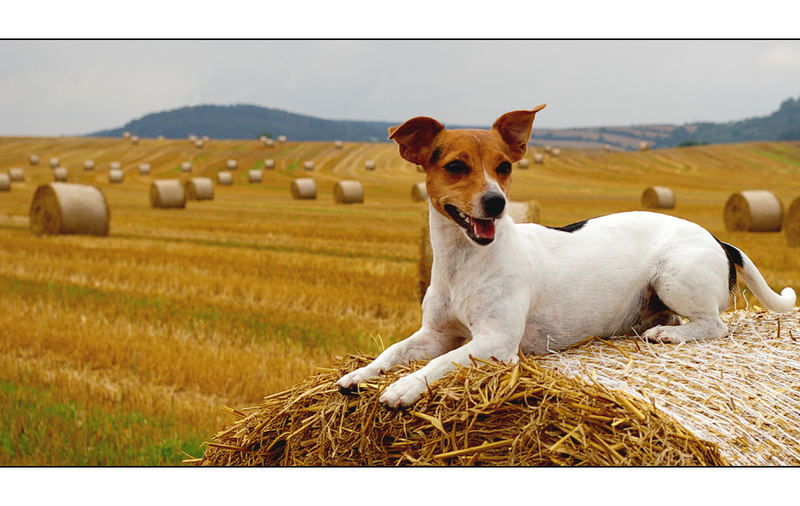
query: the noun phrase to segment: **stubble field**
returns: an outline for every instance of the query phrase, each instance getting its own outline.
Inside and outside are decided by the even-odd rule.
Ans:
[[[400,157],[392,143],[346,143],[340,151],[331,143],[283,143],[269,149],[256,140],[210,141],[200,150],[187,141],[143,139],[135,146],[125,139],[50,138],[0,138],[0,171],[22,166],[26,179],[0,195],[0,465],[178,465],[187,455],[200,456],[204,442],[233,417],[220,408],[256,405],[263,396],[281,390],[330,362],[332,355],[350,352],[374,353],[415,331],[420,321],[417,268],[424,205],[410,201],[411,186],[425,177]],[[723,240],[741,248],[754,260],[773,288],[800,287],[800,250],[789,248],[782,233],[725,232],[721,212],[729,194],[745,189],[770,189],[787,205],[800,194],[800,142],[691,147],[636,153],[562,149],[561,155],[514,171],[511,199],[539,201],[543,225],[558,225],[613,212],[639,209],[642,189],[654,184],[672,187],[678,205],[667,213],[695,221]],[[70,171],[69,181],[98,185],[104,192],[112,215],[109,237],[31,235],[26,217],[35,187],[53,179],[47,161],[54,155]],[[231,157],[239,162],[232,187],[216,186],[214,201],[190,201],[183,210],[152,209],[148,199],[149,184],[153,179],[181,177],[180,163],[194,161],[193,175],[214,175]],[[357,179],[364,184],[364,204],[334,204],[332,186],[340,179]],[[293,177],[315,177],[319,193],[316,201],[293,201],[288,189]],[[264,158],[274,158],[277,168],[265,171],[262,184],[247,184],[247,169],[263,167]],[[121,161],[126,178],[122,184],[108,184],[109,162]],[[152,175],[141,177],[136,169],[141,162],[151,163]],[[93,158],[97,169],[85,173],[82,163]],[[30,152],[40,155],[38,166],[27,165]],[[316,162],[313,173],[302,170],[305,159]],[[375,160],[376,171],[365,171],[365,160]]]

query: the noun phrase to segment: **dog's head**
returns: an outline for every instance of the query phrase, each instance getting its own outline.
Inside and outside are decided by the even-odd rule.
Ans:
[[[461,227],[469,238],[478,244],[485,245],[491,243],[495,236],[495,219],[501,218],[506,207],[506,197],[510,188],[512,164],[520,160],[525,154],[536,112],[544,108],[543,104],[529,111],[515,111],[507,113],[497,119],[491,130],[447,130],[437,121],[428,117],[415,117],[396,127],[389,128],[389,138],[398,143],[401,157],[422,167],[426,174],[427,191],[432,205],[440,213]]]

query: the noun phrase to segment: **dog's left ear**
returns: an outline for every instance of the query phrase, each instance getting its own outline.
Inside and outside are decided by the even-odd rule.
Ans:
[[[492,128],[499,133],[504,142],[508,145],[513,162],[520,160],[526,152],[531,133],[533,121],[536,113],[544,108],[547,104],[542,104],[529,111],[515,111],[507,113],[497,119]]]
[[[434,139],[444,128],[439,122],[429,117],[415,117],[396,127],[391,127],[388,129],[389,135],[389,139],[393,140],[399,144],[400,155],[405,159],[415,164],[425,166],[431,154],[431,145]]]

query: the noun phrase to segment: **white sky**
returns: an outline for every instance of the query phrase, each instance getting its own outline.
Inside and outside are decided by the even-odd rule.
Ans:
[[[96,40],[89,40],[0,40],[0,135],[36,135],[81,134],[122,125],[146,114],[188,105],[248,103],[331,119],[401,121],[417,115],[433,116],[446,124],[490,125],[501,113],[547,102],[549,107],[537,116],[536,127],[544,128],[708,121],[722,122],[772,113],[785,98],[800,96],[800,40]],[[417,15],[392,4],[381,15],[403,26],[387,25],[384,36],[427,37],[441,25],[441,36],[504,37],[645,35],[671,32],[670,18],[654,13],[649,30],[626,31],[625,19],[600,31],[594,15],[569,18],[578,22],[578,30],[563,22],[553,29],[554,14],[548,10],[546,23],[534,14],[498,13],[483,2],[477,15],[493,27],[513,23],[507,33],[485,27],[449,30],[458,20],[438,11],[429,12],[421,31],[406,28]],[[259,37],[376,36],[374,24],[363,30],[346,24],[340,31],[315,30],[314,26],[332,26],[322,17],[313,22],[301,21],[298,13],[238,13],[244,27],[240,32],[215,11],[207,11],[206,28],[196,31],[186,5],[181,19],[168,29],[158,17],[149,25],[138,24],[148,5],[119,14],[120,27],[115,36],[255,36]],[[50,22],[53,29],[34,24],[24,36],[108,36],[108,25],[89,19],[75,25],[60,22],[57,14]],[[715,32],[696,29],[676,36],[713,36]],[[784,34],[779,15],[766,33]],[[693,4],[680,0],[668,12],[690,9]],[[745,34],[765,35],[750,25]],[[25,23],[9,23],[12,32]],[[656,20],[668,21],[662,30]],[[277,17],[295,20],[282,24]]]

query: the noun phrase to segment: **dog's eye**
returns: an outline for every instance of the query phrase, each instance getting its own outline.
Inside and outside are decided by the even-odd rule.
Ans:
[[[463,162],[458,160],[447,163],[444,167],[450,174],[463,174],[468,172],[469,170],[468,166]]]
[[[497,167],[496,172],[499,174],[503,175],[507,175],[511,173],[512,168],[511,164],[507,161],[504,161]]]

